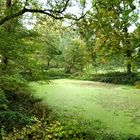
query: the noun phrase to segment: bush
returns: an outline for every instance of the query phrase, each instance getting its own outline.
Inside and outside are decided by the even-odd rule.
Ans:
[[[21,73],[24,78],[28,81],[36,81],[43,80],[54,79],[65,78],[69,76],[70,75],[66,74],[64,70],[59,68],[51,68],[48,70],[40,71],[37,73],[38,72],[34,73],[28,72],[23,72]]]
[[[22,91],[27,89],[28,88],[27,83],[27,82],[22,76],[18,74],[10,75],[6,74],[6,75],[0,77],[0,86],[4,91],[17,92],[22,92]]]
[[[140,136],[127,135],[117,134],[113,134],[105,133],[104,131],[100,132],[95,130],[95,134],[93,131],[91,135],[88,131],[86,131],[81,127],[79,127],[78,122],[74,120],[69,121],[61,123],[57,121],[45,122],[41,121],[36,118],[32,118],[32,120],[36,123],[29,125],[27,125],[21,129],[13,129],[13,131],[9,133],[7,131],[3,131],[3,129],[1,129],[1,135],[3,140],[15,140],[19,139],[34,140],[97,140],[95,139],[100,140],[140,140]]]
[[[37,99],[33,97],[32,92],[28,85],[28,82],[21,76],[17,74],[13,75],[5,75],[4,77],[0,77],[0,85],[1,89],[0,92],[0,96],[3,96],[3,98],[9,100],[9,102],[14,104],[14,103],[18,102],[20,104],[25,103],[23,102],[27,103],[27,102],[31,104],[33,104],[41,100],[39,99]]]
[[[52,68],[52,69],[47,70],[47,72],[46,73],[49,79],[55,79],[64,78],[68,77],[68,73],[67,75],[63,69]]]
[[[134,73],[128,74],[129,73],[124,73],[116,72],[114,73],[99,74],[96,74],[92,75],[92,80],[95,81],[110,83],[117,84],[121,84],[134,85],[135,82],[140,80],[140,76],[139,78],[138,74]]]
[[[21,72],[21,75],[28,81],[34,81],[43,80],[47,80],[48,78],[46,74],[46,73],[41,70],[33,72],[30,71],[27,71]]]
[[[140,81],[136,81],[134,84],[136,88],[140,89]]]
[[[41,103],[41,99],[38,99],[32,96],[31,91],[28,86],[28,82],[24,79],[19,74],[11,75],[5,74],[5,75],[0,77],[0,119],[0,128],[2,128],[2,127],[9,132],[14,128],[21,128],[25,126],[31,122],[31,117],[34,116],[35,116],[41,119],[43,118],[47,118],[48,116],[48,108]]]
[[[3,90],[1,88],[0,91],[0,111],[2,111],[7,110],[9,102],[8,101],[5,95]]]
[[[6,129],[7,130],[12,130],[14,126],[16,128],[21,128],[25,125],[29,124],[31,121],[29,117],[28,117],[24,114],[18,113],[20,112],[12,111],[2,111],[4,112],[0,112],[0,126],[4,126]]]
[[[20,130],[15,129],[10,133],[8,135],[6,131],[2,136],[4,140],[9,140],[9,139],[13,140],[18,139],[22,139],[31,140],[29,139],[36,140],[38,139],[43,140],[77,140],[83,140],[87,139],[88,140],[87,135],[88,134],[81,129],[77,129],[75,122],[66,122],[63,124],[57,121],[54,121],[49,123],[45,123],[41,121],[40,121],[36,118],[34,118],[36,121],[37,122],[31,125],[28,125]]]

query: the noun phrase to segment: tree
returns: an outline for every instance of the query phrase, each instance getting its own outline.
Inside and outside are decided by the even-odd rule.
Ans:
[[[55,19],[61,19],[65,17],[69,18],[73,16],[71,16],[65,12],[68,7],[72,4],[72,1],[68,0],[56,0],[48,1],[43,4],[39,3],[41,2],[37,2],[34,0],[26,0],[22,1],[18,0],[17,1],[13,0],[6,0],[6,2],[0,1],[1,6],[0,25],[3,25],[4,23],[5,28],[9,30],[8,32],[9,32],[11,27],[16,25],[12,25],[14,20],[14,22],[19,22],[19,19],[17,18],[15,17],[19,17],[25,13],[29,13],[27,12],[34,13],[39,13],[44,14]],[[3,64],[3,69],[5,69],[8,63],[8,58],[2,54],[0,54],[1,56],[1,60]],[[74,16],[72,17],[76,19],[76,16],[72,15]],[[16,19],[13,20],[13,18],[16,18]],[[6,11],[5,9],[6,6]],[[23,22],[22,24],[24,24]],[[6,49],[5,51],[7,51]],[[21,18],[20,19],[21,21]]]
[[[85,46],[85,44],[79,37],[76,32],[71,31],[67,30],[66,30],[63,35],[61,39],[61,43],[60,44],[62,53],[61,57],[62,55],[61,63],[63,63],[63,67],[65,68],[65,72],[70,74],[79,72],[83,71],[83,69],[87,62]]]
[[[86,40],[91,40],[87,42],[92,42],[94,47],[93,52],[95,52],[95,57],[97,52],[98,52],[98,56],[109,56],[116,53],[120,53],[124,55],[126,59],[127,63],[127,72],[131,74],[132,69],[131,65],[132,61],[131,60],[133,55],[134,55],[135,48],[131,43],[131,39],[132,41],[131,35],[128,30],[131,25],[138,22],[138,15],[135,11],[137,5],[134,0],[126,1],[128,0],[121,0],[123,1],[118,0],[112,1],[107,0],[103,0],[103,1],[100,0],[96,2],[93,1],[92,6],[93,6],[92,10],[88,11],[87,14],[80,25],[83,24],[82,28],[80,31],[85,38],[86,35]],[[84,25],[85,27],[84,29],[83,27]],[[90,31],[90,33],[86,34]]]
[[[69,6],[73,5],[73,4],[72,0],[55,0],[47,1],[42,3],[38,1],[34,0],[22,0],[24,1],[16,0],[7,0],[6,3],[7,6],[11,6],[11,11],[9,15],[5,14],[5,11],[3,7],[2,7],[0,13],[1,11],[0,25],[4,24],[7,21],[20,16],[26,13],[37,13],[44,14],[55,19],[72,18],[76,20],[80,19],[84,16],[82,15],[80,18],[77,18],[77,16],[66,12],[66,10]],[[3,4],[5,2],[1,1],[0,1],[1,3],[2,6]],[[75,1],[78,3],[80,3],[80,1]],[[81,13],[83,14],[83,12]]]
[[[132,45],[134,49],[132,57],[132,61],[135,65],[135,66],[139,68],[140,66],[140,27],[138,23],[136,30],[135,28],[134,32],[131,33],[131,47]]]
[[[32,63],[35,56],[35,46],[33,43],[33,37],[35,38],[36,37],[36,33],[32,31],[29,31],[23,27],[22,22],[18,19],[20,18],[16,18],[6,22],[6,23],[1,26],[0,27],[0,44],[1,42],[0,49],[0,98],[1,96],[0,102],[0,128],[2,131],[2,126],[4,126],[4,129],[10,131],[14,128],[20,127],[21,128],[24,124],[28,124],[27,123],[25,118],[28,118],[30,121],[30,116],[28,111],[26,110],[29,108],[33,108],[33,105],[36,102],[32,102],[30,101],[35,101],[31,96],[27,81],[24,78],[21,73],[25,70],[30,69],[36,64]],[[11,7],[11,2],[12,1],[8,0],[6,2],[6,10],[4,14],[9,15],[12,11]],[[33,68],[37,70],[37,67]],[[25,107],[26,104],[28,107]],[[2,137],[1,133],[0,137]],[[29,107],[31,105],[32,107]]]
[[[8,61],[8,57],[5,55],[3,55],[1,54],[2,57],[1,60],[3,66],[3,70],[5,70],[7,67]],[[11,13],[11,9],[12,3],[11,5],[11,0],[6,0],[6,4],[5,4],[7,16],[8,15]],[[9,33],[11,29],[11,27],[10,23],[7,23],[4,28],[6,32],[8,32]]]
[[[60,55],[61,53],[61,51],[59,47],[60,42],[61,34],[62,29],[59,28],[63,28],[62,25],[61,21],[55,21],[51,18],[47,18],[47,20],[44,16],[40,18],[40,19],[36,24],[34,28],[35,31],[38,32],[39,35],[37,41],[37,45],[40,46],[40,51],[38,52],[40,61],[42,64],[44,68],[49,69],[51,65],[50,64],[53,60],[56,64],[57,62],[56,57]]]
[[[25,54],[25,53],[29,52],[27,53],[29,54],[32,47],[32,46],[29,42],[30,42],[29,40],[34,36],[35,38],[36,34],[36,33],[31,31],[27,31],[27,29],[26,29],[22,26],[22,22],[17,18],[18,19],[14,19],[10,21],[9,21],[2,26],[0,26],[0,32],[1,32],[0,36],[0,41],[2,45],[0,47],[1,62],[2,68],[4,73],[9,73],[15,69],[17,68],[18,69],[21,67],[25,66],[25,64],[22,64],[26,61],[22,61]],[[11,7],[12,5],[10,0],[7,0],[6,2],[7,12],[8,16],[12,11],[11,10]],[[30,48],[27,47],[29,47],[28,45],[30,44]],[[27,42],[28,39],[28,43]]]

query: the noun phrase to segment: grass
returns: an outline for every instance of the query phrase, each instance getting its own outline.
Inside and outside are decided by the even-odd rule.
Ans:
[[[57,119],[62,120],[68,120],[75,119],[79,121],[83,127],[92,133],[93,132],[98,129],[100,129],[100,132],[103,131],[110,134],[115,134],[130,135],[136,135],[136,136],[140,134],[140,90],[134,88],[130,86],[124,86],[118,85],[108,84],[97,82],[82,81],[78,80],[72,80],[62,79],[60,80],[54,80],[49,84],[39,84],[35,82],[31,83],[32,88],[36,90],[35,96],[43,98],[43,101],[51,107],[54,112],[54,116],[57,116]]]

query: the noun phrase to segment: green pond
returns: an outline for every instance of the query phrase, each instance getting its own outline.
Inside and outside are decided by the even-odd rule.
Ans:
[[[66,119],[70,120],[75,119],[80,120],[86,128],[91,130],[94,128],[95,122],[101,122],[101,123],[109,133],[118,133],[127,134],[140,135],[140,90],[130,86],[125,86],[119,85],[107,84],[98,82],[84,81],[76,80],[62,79],[57,80],[52,80],[49,84],[45,83],[40,84],[35,82],[31,83],[31,87],[36,90],[35,96],[43,98],[43,102],[48,104],[50,108],[52,108],[54,115],[57,114],[57,118],[61,120],[66,120]]]

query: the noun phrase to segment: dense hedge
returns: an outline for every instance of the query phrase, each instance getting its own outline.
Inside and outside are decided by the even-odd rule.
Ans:
[[[63,69],[52,68],[48,70],[47,69],[46,74],[49,79],[58,79],[65,78],[69,77],[69,75],[65,73],[64,69]]]
[[[125,73],[116,72],[114,73],[99,74],[93,74],[91,78],[91,80],[96,81],[109,83],[118,84],[124,84],[133,85],[137,82],[140,81],[140,75],[136,73],[129,73],[131,74]]]
[[[4,129],[4,130],[9,132],[13,130],[15,128],[19,129],[28,124],[34,123],[32,121],[32,116],[39,117],[41,118],[42,117],[38,115],[40,114],[38,113],[34,113],[38,111],[39,112],[39,107],[36,107],[36,104],[40,102],[41,100],[33,97],[29,88],[28,85],[27,81],[17,74],[13,75],[7,74],[8,75],[1,76],[0,79],[0,130]],[[46,109],[46,114],[48,114],[47,107],[44,110]],[[47,118],[47,115],[46,116]]]
[[[56,68],[50,68],[52,69],[41,71],[37,72],[39,73],[24,72],[21,73],[24,78],[29,81],[37,81],[42,80],[57,79],[65,78],[69,77],[69,74],[65,73],[64,69]]]

